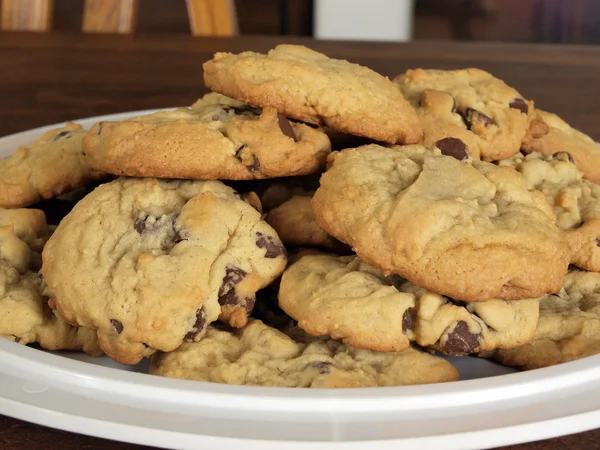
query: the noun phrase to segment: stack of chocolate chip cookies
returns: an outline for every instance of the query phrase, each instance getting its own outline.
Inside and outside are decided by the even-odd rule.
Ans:
[[[187,108],[163,111],[117,122],[99,122],[87,131],[70,122],[0,161],[0,223],[0,335],[23,344],[34,342],[47,349],[83,350],[92,355],[104,354],[125,365],[151,357],[151,374],[219,383],[291,387],[350,387],[425,384],[458,380],[458,371],[441,355],[477,355],[529,370],[600,353],[600,185],[600,147],[554,115],[535,109],[533,102],[489,73],[476,69],[449,71],[415,69],[390,80],[365,67],[322,55],[303,46],[281,45],[267,53],[218,53],[204,65],[204,81],[211,92]],[[56,226],[48,226],[42,210],[24,208],[54,197],[70,210]]]

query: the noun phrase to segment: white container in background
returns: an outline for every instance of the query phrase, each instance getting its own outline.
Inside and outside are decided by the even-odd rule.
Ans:
[[[314,25],[315,37],[322,39],[335,39],[381,41],[409,41],[412,37],[412,29],[414,13],[414,0],[315,0]]]

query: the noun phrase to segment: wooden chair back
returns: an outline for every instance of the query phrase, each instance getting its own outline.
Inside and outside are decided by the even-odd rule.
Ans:
[[[136,23],[139,0],[85,0],[82,30],[86,33],[115,33],[126,34],[134,32]],[[235,5],[233,0],[186,0],[187,9],[191,32],[195,36],[232,36],[238,34],[238,25]],[[46,32],[52,30],[53,0],[2,0],[1,29],[13,31],[27,31]]]

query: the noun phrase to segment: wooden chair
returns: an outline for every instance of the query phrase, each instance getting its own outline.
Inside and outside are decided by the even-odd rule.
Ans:
[[[125,34],[134,32],[137,16],[138,0],[85,0],[83,20],[83,31],[87,33],[118,33]],[[236,10],[233,0],[186,0],[188,15],[191,31],[194,36],[232,36],[238,34],[238,28]],[[50,31],[52,27],[53,6],[53,0],[0,0],[2,2],[1,23],[0,29],[15,31],[34,31],[41,32]]]

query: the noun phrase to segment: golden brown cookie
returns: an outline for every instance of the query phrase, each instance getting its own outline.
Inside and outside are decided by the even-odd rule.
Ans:
[[[82,148],[82,141],[86,131],[79,125],[69,122],[63,127],[48,131],[32,144],[21,147],[11,156],[0,159],[0,207],[13,208],[31,205],[43,199],[50,199],[83,186],[92,180],[100,178],[101,174],[93,171],[85,164]]]
[[[410,70],[394,79],[395,83],[417,111],[424,131],[423,144],[430,147],[445,138],[457,138],[464,142],[471,157],[488,161],[503,159],[511,156],[518,152],[522,141],[529,127],[533,112],[533,102],[525,100],[520,93],[485,71],[471,68],[459,70],[426,70],[420,69]]]
[[[496,299],[514,300],[538,297],[560,289],[570,258],[570,252],[563,232],[557,228],[552,210],[540,192],[529,191],[523,176],[512,169],[480,161],[469,162],[465,148],[460,155],[456,147],[451,148],[453,157],[443,154],[448,148],[430,150],[420,145],[388,148],[369,145],[332,154],[329,160],[330,169],[321,177],[321,185],[313,197],[313,210],[319,224],[330,234],[349,245],[368,264],[382,269],[385,274],[395,273],[426,289],[458,300],[481,301]]]
[[[557,153],[566,152],[570,154],[578,168],[582,172],[584,177],[596,183],[600,183],[600,148],[592,138],[573,128],[558,116],[554,114],[540,110],[536,110],[536,116],[529,133],[522,144],[522,150],[528,153],[539,152],[547,156],[553,155]],[[545,127],[547,132],[538,132]]]
[[[389,352],[385,353],[353,348],[330,339],[308,336],[300,330],[291,330],[286,334],[265,325],[260,321],[254,320],[236,334],[210,327],[205,338],[200,342],[183,345],[174,352],[156,354],[152,359],[150,374],[176,378],[240,385],[325,388],[349,388],[425,384],[445,382],[458,380],[458,372],[448,361],[430,354],[411,348],[399,353]]]
[[[415,112],[389,80],[368,68],[342,60],[333,59],[306,47],[297,45],[279,45],[266,55],[252,52],[244,52],[240,54],[216,53],[213,59],[204,64],[204,81],[210,89],[255,106],[276,108],[280,112],[291,118],[319,125],[325,125],[337,131],[391,143],[416,143],[422,138],[422,130]]]
[[[166,178],[246,180],[301,175],[320,171],[324,167],[326,158],[331,149],[329,139],[323,131],[303,124],[291,122],[273,108],[257,109],[215,93],[209,93],[190,108],[182,108],[171,111],[163,111],[118,122],[102,122],[94,125],[83,141],[88,163],[93,168],[117,175]]]

